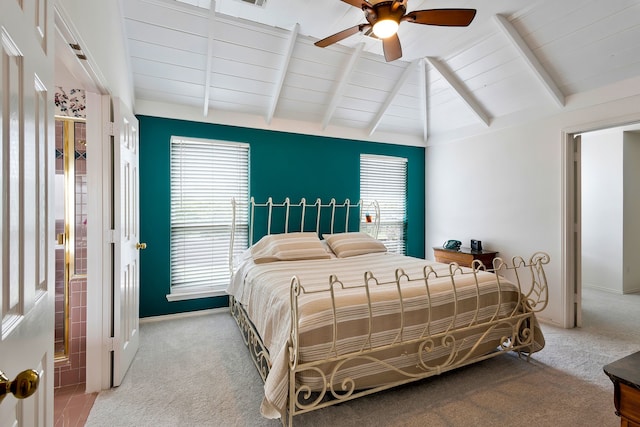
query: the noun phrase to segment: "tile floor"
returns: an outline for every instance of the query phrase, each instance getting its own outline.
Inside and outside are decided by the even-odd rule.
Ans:
[[[84,393],[85,384],[76,384],[78,385],[66,386],[55,389],[54,394],[54,427],[83,427],[88,417],[89,413],[98,394],[99,393]]]

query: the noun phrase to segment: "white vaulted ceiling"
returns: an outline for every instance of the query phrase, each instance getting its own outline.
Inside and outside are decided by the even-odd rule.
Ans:
[[[423,145],[429,138],[469,127],[490,127],[497,118],[562,111],[568,97],[640,75],[640,3],[636,0],[524,0],[408,0],[407,11],[437,8],[474,8],[478,13],[469,27],[455,28],[402,23],[399,32],[404,57],[388,64],[382,56],[381,42],[359,33],[325,49],[314,46],[315,41],[365,21],[362,11],[340,0],[267,0],[260,7],[243,0],[219,0],[213,3],[205,0],[123,0],[122,6],[134,85],[136,111],[144,113],[193,108],[204,121],[409,144]]]

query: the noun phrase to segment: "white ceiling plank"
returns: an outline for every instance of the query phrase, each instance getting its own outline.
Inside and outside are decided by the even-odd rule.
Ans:
[[[245,79],[262,81],[272,86],[274,81],[277,81],[277,76],[279,75],[279,71],[272,68],[254,64],[250,64],[245,62],[223,58],[216,56],[213,68],[213,73],[222,74],[232,76],[237,79]]]
[[[174,80],[197,84],[202,84],[203,76],[202,70],[188,67],[182,67],[177,65],[151,61],[134,57],[131,60],[134,75],[138,75],[141,79],[145,76],[161,78],[168,80]]]
[[[209,112],[209,103],[211,79],[213,59],[214,49],[214,40],[215,18],[215,1],[212,0],[209,11],[207,51],[207,58],[205,72],[204,97],[204,102],[203,111],[204,117],[207,117]]]
[[[448,82],[451,87],[468,106],[473,112],[486,126],[490,126],[491,119],[481,106],[472,95],[457,79],[454,75],[450,72],[435,58],[427,57],[426,59],[432,67],[436,69],[444,79]]]
[[[212,88],[212,99],[211,104],[212,106],[217,103],[225,103],[229,105],[236,105],[240,106],[243,105],[251,107],[260,107],[262,112],[266,109],[269,103],[270,98],[268,95],[264,95],[253,93],[245,93],[239,94],[237,91],[224,88]]]
[[[142,76],[134,73],[133,78],[136,89],[156,90],[160,92],[178,94],[182,94],[186,96],[195,97],[202,99],[202,82],[194,83],[172,80],[168,80],[164,78],[154,77],[146,75]]]
[[[286,75],[296,42],[299,30],[299,24],[296,23],[291,31],[287,52],[283,60],[278,81],[273,94],[270,108],[268,112],[266,120],[267,124],[271,124],[277,105]]]
[[[361,55],[364,47],[364,43],[359,43],[354,50],[342,72],[337,86],[333,92],[333,95],[322,122],[322,129],[325,130],[334,113],[336,108],[342,97],[345,91],[346,85],[352,75],[354,67]]]
[[[382,107],[378,112],[370,128],[369,132],[369,136],[371,136],[379,125],[386,111],[389,107],[405,82],[414,68],[418,61],[417,60],[410,63],[405,69],[401,77],[397,81],[393,89],[389,94],[385,102]]]
[[[555,82],[540,62],[521,36],[504,15],[496,14],[494,17],[500,28],[519,52],[536,76],[541,82],[547,91],[560,107],[565,106],[565,96],[560,90]]]
[[[293,86],[284,85],[280,93],[278,109],[280,111],[281,103],[285,101],[296,101],[309,103],[324,107],[326,98],[324,93],[309,88],[291,87]],[[315,117],[316,122],[320,114]]]
[[[302,88],[308,89],[322,93],[326,97],[331,91],[334,86],[334,81],[314,75],[308,75],[302,74],[294,70],[292,65],[293,61],[290,64],[290,70],[287,76],[286,85],[287,87]]]
[[[427,65],[426,60],[422,59],[419,64],[420,76],[420,91],[421,97],[420,102],[422,122],[423,134],[423,138],[426,143],[428,139],[428,98],[427,69]]]
[[[227,74],[220,74],[213,71],[212,74],[212,83],[210,86],[210,91],[217,89],[224,89],[231,90],[238,93],[240,98],[244,93],[248,93],[266,96],[271,96],[273,89],[273,83],[252,79],[239,77]]]
[[[224,42],[217,40],[215,42],[216,62],[213,66],[217,68],[217,64],[220,59],[258,66],[260,68],[270,68],[280,73],[282,58],[282,53],[278,53],[268,52],[254,47],[236,43]]]
[[[206,58],[204,53],[194,52],[188,52],[183,50],[162,46],[144,41],[134,40],[130,40],[129,45],[130,54],[132,59],[139,59],[147,61],[151,63],[155,62],[188,68],[198,71],[201,76],[202,72],[206,65]]]
[[[197,108],[199,114],[201,103],[199,97],[184,96],[179,94],[171,94],[160,92],[154,90],[142,89],[137,88],[136,91],[136,96],[147,101],[162,102],[174,105],[186,105],[192,107]]]
[[[185,33],[194,34],[205,34],[207,30],[208,20],[208,10],[183,6],[176,2],[143,0],[145,1],[126,1],[127,15],[127,19]]]

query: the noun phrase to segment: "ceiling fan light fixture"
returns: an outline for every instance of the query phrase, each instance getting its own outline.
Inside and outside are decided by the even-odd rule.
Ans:
[[[372,34],[382,41],[383,54],[387,62],[402,58],[402,49],[397,33],[400,23],[405,22],[424,25],[430,25],[456,27],[468,26],[477,14],[475,9],[446,8],[417,10],[407,13],[406,8],[407,0],[341,0],[344,2],[361,9],[364,13],[367,22],[348,28],[314,43],[318,47],[327,47],[359,32],[367,36]]]
[[[384,39],[389,37],[397,33],[399,25],[398,22],[392,19],[384,19],[382,20],[378,20],[373,26],[372,30],[375,35],[379,38]]]

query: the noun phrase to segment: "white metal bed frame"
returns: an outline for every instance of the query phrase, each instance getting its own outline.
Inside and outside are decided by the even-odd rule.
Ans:
[[[330,218],[330,228],[328,232],[334,233],[337,214],[340,210],[344,210],[344,229],[348,230],[350,214],[353,210],[356,210],[360,219],[369,211],[363,209],[363,202],[359,201],[355,203],[351,202],[347,197],[343,203],[338,203],[333,198],[327,203],[323,203],[319,198],[314,202],[309,204],[304,197],[297,203],[292,203],[288,197],[281,203],[274,203],[271,197],[264,203],[257,203],[252,196],[249,202],[250,216],[251,222],[255,216],[256,208],[266,208],[267,212],[267,234],[271,234],[271,228],[273,224],[273,220],[274,208],[283,208],[284,212],[283,216],[284,220],[284,233],[288,232],[289,226],[291,219],[291,208],[299,207],[301,209],[300,220],[300,226],[295,230],[300,231],[305,230],[305,224],[306,212],[309,210],[316,210],[315,221],[315,232],[320,235],[321,219],[325,210]],[[375,225],[372,235],[377,236],[380,222],[380,215],[378,203],[374,201],[369,204],[366,208],[374,211],[370,222]],[[256,242],[253,240],[254,227],[252,221],[249,230],[249,246]],[[233,218],[235,218],[237,203],[234,198],[232,201]]]
[[[548,304],[547,281],[543,266],[550,261],[548,254],[536,251],[527,262],[522,257],[513,257],[509,265],[500,258],[495,259],[491,270],[496,277],[496,286],[500,289],[505,275],[509,275],[518,288],[520,297],[516,307],[508,316],[499,316],[497,310],[488,321],[478,321],[479,302],[473,319],[461,327],[457,327],[457,300],[453,319],[445,331],[431,335],[430,319],[420,337],[408,340],[404,338],[404,316],[402,316],[395,341],[391,344],[378,347],[371,346],[371,329],[368,342],[357,352],[339,355],[336,351],[332,358],[307,363],[299,359],[298,298],[307,292],[297,276],[292,273],[290,293],[291,313],[290,337],[287,344],[289,353],[289,387],[287,417],[282,417],[283,425],[292,425],[294,416],[446,372],[509,351],[526,354],[528,359],[534,344],[535,313],[542,311]],[[372,287],[387,286],[397,289],[398,299],[403,305],[402,284],[409,282],[422,282],[425,286],[425,297],[431,314],[431,298],[429,292],[429,282],[435,279],[445,277],[449,279],[455,293],[457,277],[474,275],[476,290],[476,299],[480,298],[477,274],[486,267],[476,260],[472,269],[463,268],[451,262],[446,275],[439,274],[430,266],[424,266],[422,277],[410,277],[401,269],[396,269],[395,280],[391,282],[381,282],[371,273],[364,273],[363,287],[368,298]],[[336,389],[334,379],[345,364],[357,360],[379,363],[398,374],[402,379],[373,388],[359,389],[356,380],[347,377]],[[243,307],[238,301],[230,296],[230,310],[237,323],[254,362],[263,380],[267,378],[271,364],[269,353]],[[420,373],[402,371],[376,356],[391,347],[414,348],[419,358]],[[272,211],[273,206],[284,207],[287,227],[291,206],[300,206],[304,210],[308,206],[303,198],[300,203],[291,204],[288,198],[281,204],[274,204],[270,198],[265,204],[258,204],[251,198],[250,203],[251,209],[250,228],[251,242],[253,238],[255,208],[267,208],[269,224],[273,220]],[[471,351],[478,347],[485,337],[498,328],[507,328],[510,332],[502,337],[495,351],[473,356]],[[333,348],[338,334],[338,314],[335,307],[334,290],[345,285],[332,275],[327,289],[319,292],[325,292],[333,304]],[[298,373],[310,371],[321,376],[324,384],[322,388],[313,390],[308,386],[299,384],[296,380]],[[343,205],[337,205],[334,200],[324,205],[318,200],[310,206],[318,207],[318,217],[323,208],[331,210],[331,231],[333,231],[336,206],[361,209],[361,203],[353,204],[347,200]],[[449,355],[435,364],[430,363],[429,354],[436,347],[449,348]],[[368,299],[370,325],[374,317],[372,299]],[[470,344],[467,337],[472,332],[480,335],[476,342]],[[376,231],[379,224],[379,211],[376,204],[375,209]],[[472,350],[462,350],[463,344]],[[303,214],[301,229],[305,226]],[[271,233],[271,227],[268,223],[267,230]],[[316,228],[321,223],[318,218]]]

